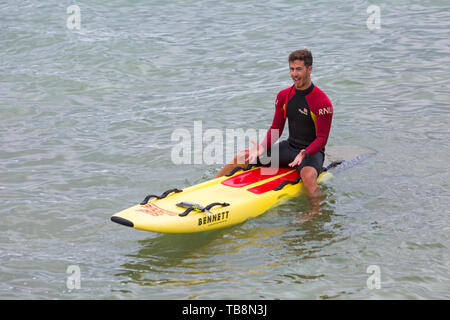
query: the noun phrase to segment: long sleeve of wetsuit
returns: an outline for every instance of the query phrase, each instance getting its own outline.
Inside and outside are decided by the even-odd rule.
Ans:
[[[308,155],[312,155],[318,152],[324,148],[327,142],[330,132],[333,114],[333,108],[331,102],[325,94],[320,90],[318,90],[321,94],[313,95],[306,100],[313,99],[316,101],[307,101],[311,108],[311,112],[315,115],[316,137],[312,142],[305,150]]]
[[[275,103],[275,112],[272,124],[267,133],[262,143],[261,144],[264,148],[266,150],[270,149],[273,144],[277,141],[282,134],[285,124],[286,120],[284,116],[284,111],[283,106],[284,100],[282,96],[283,92],[282,91],[278,93]]]

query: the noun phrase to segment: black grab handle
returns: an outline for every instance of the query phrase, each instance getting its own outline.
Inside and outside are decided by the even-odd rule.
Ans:
[[[209,212],[209,210],[213,207],[218,205],[223,206],[228,206],[231,204],[223,202],[225,203],[222,203],[217,202],[209,204],[205,207],[201,207],[197,205],[193,205],[191,206],[186,210],[182,213],[179,214],[180,217],[184,217],[188,215],[191,211],[195,210],[199,212]]]
[[[249,164],[248,166],[244,168],[239,166],[234,168],[233,170],[226,174],[224,175],[226,176],[230,176],[234,175],[237,171],[241,170],[246,171],[250,170],[252,168],[260,166],[261,165],[255,164]]]
[[[301,181],[301,177],[299,177],[295,180],[287,180],[282,183],[277,187],[272,190],[277,191],[278,191],[285,187],[288,184],[293,184],[291,185],[297,184]]]
[[[188,208],[187,210],[180,214],[178,215],[181,217],[187,216],[191,211],[195,210],[195,208],[193,207]]]
[[[203,210],[204,211],[208,211],[213,207],[219,205],[225,207],[231,205],[228,203],[224,203],[214,202],[216,203],[212,203],[206,206]]]
[[[153,198],[162,199],[166,197],[171,193],[173,192],[178,193],[183,191],[176,188],[175,188],[173,189],[168,190],[161,194],[161,196],[153,195],[149,195],[145,197],[145,199],[139,204],[143,205],[147,204],[150,199]]]
[[[334,161],[329,164],[328,166],[323,168],[323,171],[327,171],[342,164],[345,161],[343,160],[337,160],[339,161]]]

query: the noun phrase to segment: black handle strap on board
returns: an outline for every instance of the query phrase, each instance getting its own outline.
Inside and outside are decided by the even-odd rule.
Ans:
[[[215,202],[208,205],[204,207],[198,204],[187,202],[182,202],[175,205],[178,205],[176,206],[187,208],[183,213],[179,214],[180,217],[184,217],[188,215],[191,211],[202,212],[206,212],[210,213],[209,210],[213,207],[219,205],[224,207],[230,205],[229,203],[225,203]]]
[[[287,185],[290,184],[295,185],[293,184],[297,184],[301,181],[301,177],[300,176],[298,177],[294,180],[287,180],[281,183],[281,184],[272,190],[277,191],[278,191],[282,189]]]
[[[323,168],[323,171],[327,171],[335,167],[336,167],[344,162],[344,160],[340,160],[338,161],[334,161],[330,163],[327,167]]]
[[[183,191],[176,188],[174,188],[166,191],[159,196],[155,195],[147,195],[143,201],[139,204],[143,205],[147,204],[150,199],[153,198],[162,199],[166,197],[173,192],[178,193]]]
[[[244,168],[239,166],[234,168],[233,170],[226,174],[225,175],[226,177],[231,176],[235,174],[236,172],[241,170],[243,171],[247,171],[255,167],[261,166],[257,164],[249,164],[248,166]]]
[[[228,203],[223,202],[225,203],[223,203],[216,202],[212,203],[208,205],[204,208],[204,211],[209,212],[209,211],[212,207],[220,205],[220,206],[225,207],[231,205]]]

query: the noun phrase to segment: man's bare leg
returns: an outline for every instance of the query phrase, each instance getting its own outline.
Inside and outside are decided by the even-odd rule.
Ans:
[[[306,195],[308,199],[312,206],[311,213],[304,216],[300,219],[299,218],[300,222],[305,222],[309,220],[314,216],[320,214],[320,206],[323,200],[323,196],[320,188],[317,183],[317,176],[318,178],[317,171],[312,167],[307,166],[301,169],[300,175],[304,186]]]

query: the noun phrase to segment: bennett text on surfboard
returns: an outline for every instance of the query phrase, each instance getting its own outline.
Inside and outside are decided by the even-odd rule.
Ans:
[[[226,211],[222,212],[214,214],[208,214],[208,215],[198,219],[198,226],[207,224],[223,222],[228,219],[228,215],[229,211]]]

